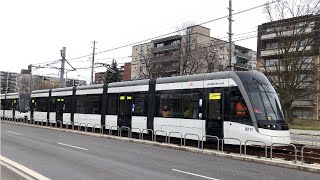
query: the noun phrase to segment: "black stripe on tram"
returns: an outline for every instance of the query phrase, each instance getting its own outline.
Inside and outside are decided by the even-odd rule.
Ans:
[[[156,92],[155,94],[156,80],[154,79],[150,79],[149,84],[148,103],[147,115],[147,128],[150,129],[154,129],[154,117],[156,105],[155,106],[156,100]]]

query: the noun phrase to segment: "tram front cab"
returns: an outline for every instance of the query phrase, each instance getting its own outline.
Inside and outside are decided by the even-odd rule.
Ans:
[[[247,133],[247,137],[244,139],[250,140],[261,141],[265,143],[269,146],[274,143],[280,143],[275,145],[286,144],[290,144],[290,134],[288,126],[285,121],[280,102],[277,94],[275,90],[265,75],[259,72],[255,71],[251,71],[250,73],[246,72],[236,72],[242,83],[239,88],[244,98],[252,123],[253,129],[251,133]]]

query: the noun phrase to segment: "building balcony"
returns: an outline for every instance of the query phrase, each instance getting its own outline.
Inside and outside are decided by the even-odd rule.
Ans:
[[[239,52],[235,52],[237,53],[235,54],[237,58],[238,57],[244,59],[245,59],[249,60],[250,58],[250,56],[248,54]]]
[[[314,105],[313,100],[296,100],[298,101],[294,101],[292,104],[292,107],[313,107]]]
[[[160,47],[154,47],[152,50],[153,53],[160,53],[166,51],[171,51],[175,50],[180,49],[180,44],[169,44],[171,45],[167,45]]]
[[[279,31],[278,34],[274,32],[275,33],[267,33],[261,36],[261,40],[264,40],[278,38],[292,36],[294,36],[302,34],[307,34],[312,32],[313,30],[314,29],[310,27],[305,29],[304,28],[303,32],[300,32],[300,29],[294,30],[296,31],[291,30],[285,31]]]

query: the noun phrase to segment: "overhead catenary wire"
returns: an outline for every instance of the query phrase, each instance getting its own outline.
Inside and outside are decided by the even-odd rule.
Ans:
[[[117,47],[113,48],[98,52],[95,54],[99,54],[127,47],[153,40],[168,36],[174,34],[178,33],[187,29],[188,28],[183,28],[181,29],[167,33],[150,38],[149,38],[139,41],[127,44]],[[269,4],[272,4],[277,2],[280,0],[276,0],[269,2],[256,6],[249,8],[233,13],[231,14],[233,15],[237,15],[246,12],[263,7]],[[225,16],[220,17],[210,20],[198,24],[195,26],[199,25],[200,26],[206,24],[223,19],[228,18],[229,15],[225,15]],[[92,54],[89,54],[85,55],[68,59],[69,62],[75,60],[87,57],[92,56]],[[54,61],[52,63],[56,63],[58,62]],[[52,62],[48,62],[49,63],[51,63]]]

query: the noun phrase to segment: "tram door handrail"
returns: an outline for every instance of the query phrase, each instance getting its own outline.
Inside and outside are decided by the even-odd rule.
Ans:
[[[99,134],[102,134],[102,129],[101,131],[102,127],[100,124],[94,124],[93,128],[93,132],[96,133],[96,127],[99,126],[100,128],[99,127],[100,131],[99,129]]]
[[[191,136],[196,136],[198,139],[198,147],[200,150],[200,136],[196,134],[192,133],[186,133],[184,136],[184,146],[186,146],[186,138],[188,135]]]
[[[272,160],[272,154],[273,150],[271,149],[275,146],[273,145],[285,145],[293,147],[295,150],[295,161],[294,161],[296,165],[297,163],[297,150],[296,146],[292,144],[282,143],[272,143],[270,147],[270,160]]]
[[[148,132],[149,131],[153,132],[151,134],[151,141],[155,140],[154,139],[154,131],[151,129],[142,129],[141,135],[142,133],[142,139],[141,137],[142,141],[144,138],[144,131]]]
[[[220,150],[219,146],[220,140],[218,136],[207,135],[203,135],[202,138],[202,149],[204,149],[204,137],[214,138],[217,139],[217,150],[219,151]]]
[[[139,131],[139,139],[141,139],[141,129],[139,128],[131,128],[131,134],[130,135],[132,139],[132,134],[134,129],[140,130]]]
[[[163,130],[156,130],[154,133],[155,137],[154,135],[154,141],[156,141],[157,133],[157,132],[161,132],[163,136],[163,132],[165,135],[165,143],[167,143],[167,132]]]
[[[115,129],[112,128],[116,127],[118,129],[116,129],[118,133],[118,137],[120,134],[120,127],[118,126],[111,126],[110,129],[111,131]]]
[[[240,145],[240,157],[242,154],[242,144],[241,140],[237,138],[233,138],[225,137],[226,138],[222,138],[222,150],[220,151],[224,152],[224,140],[228,139],[231,140],[235,140],[239,141]]]
[[[122,131],[123,129],[127,129],[128,131],[128,136],[126,137],[131,138],[130,135],[130,131],[131,133],[130,127],[125,126],[121,126],[120,131],[120,135],[122,138]]]
[[[247,148],[246,147],[248,146],[246,146],[248,142],[255,142],[258,143],[256,142],[264,144],[265,150],[265,159],[267,159],[267,148],[268,150],[267,145],[265,142],[256,140],[247,140],[246,142],[245,140],[244,149],[244,156],[246,156]],[[255,144],[253,145],[257,145],[259,144]],[[250,143],[251,145],[253,144],[251,143]]]
[[[304,161],[304,149],[307,148],[313,147],[314,148],[320,149],[320,146],[316,145],[306,145],[302,147],[301,150],[301,165],[303,165]]]
[[[180,134],[180,146],[182,146],[182,141],[183,137],[182,133],[178,132],[169,132],[168,137],[168,143],[170,143],[170,138],[171,136],[169,135],[174,134]]]

